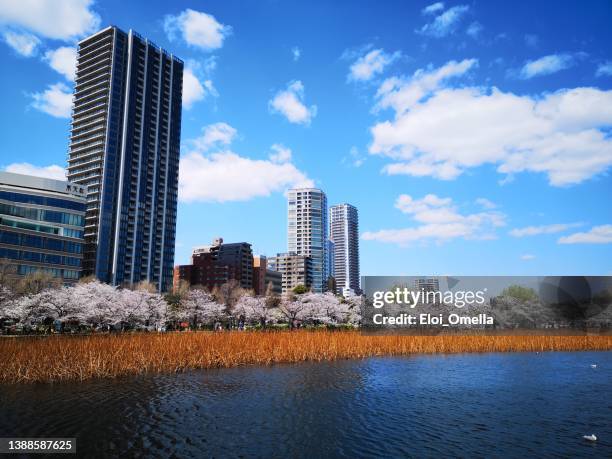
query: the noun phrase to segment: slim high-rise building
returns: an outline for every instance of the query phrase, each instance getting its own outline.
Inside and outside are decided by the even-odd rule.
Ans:
[[[311,288],[313,292],[323,292],[326,288],[328,273],[326,254],[327,246],[327,201],[325,193],[321,189],[309,188],[288,190],[288,252],[293,253],[311,258],[311,267],[312,271],[310,277],[312,281]]]
[[[88,187],[85,231],[84,274],[94,274],[102,281],[118,285],[149,281],[163,291],[171,286],[173,272],[180,145],[183,62],[131,30],[127,33],[111,26],[79,42],[68,165],[68,180]]]
[[[357,208],[349,204],[334,205],[330,209],[330,238],[334,244],[334,269],[333,273],[336,283],[337,293],[345,295],[358,293],[360,292],[359,263],[359,244],[358,213]]]

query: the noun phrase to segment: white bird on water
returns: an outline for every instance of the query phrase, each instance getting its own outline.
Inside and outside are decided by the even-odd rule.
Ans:
[[[598,365],[594,364],[589,365],[592,367],[590,368],[597,368],[597,366]]]
[[[590,434],[592,435],[585,435],[584,434],[583,439],[593,442],[597,441],[597,438],[595,434]]]

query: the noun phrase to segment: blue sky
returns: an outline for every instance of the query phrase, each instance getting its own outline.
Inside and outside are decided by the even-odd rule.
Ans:
[[[70,94],[75,42],[84,35],[110,24],[137,31],[186,61],[176,263],[187,263],[191,248],[221,235],[227,241],[251,241],[255,252],[271,255],[286,250],[286,188],[313,184],[327,192],[329,203],[351,202],[360,212],[362,275],[409,275],[428,274],[481,275],[612,274],[612,137],[612,5],[609,1],[571,2],[421,2],[311,1],[135,2],[71,0],[41,1],[36,5],[0,0],[0,52],[3,64],[0,151],[0,168],[58,176],[62,174],[68,146]]]

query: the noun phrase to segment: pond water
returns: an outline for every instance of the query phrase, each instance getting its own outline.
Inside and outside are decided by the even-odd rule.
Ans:
[[[441,355],[388,358],[197,371],[180,374],[143,376],[73,383],[0,386],[0,437],[76,437],[79,456],[154,457],[437,457],[446,456],[475,457],[612,457],[612,352],[586,352],[578,353],[530,353]],[[593,444],[583,440],[581,436],[593,433],[600,439]]]

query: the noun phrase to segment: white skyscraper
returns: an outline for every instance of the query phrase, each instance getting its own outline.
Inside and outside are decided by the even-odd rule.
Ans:
[[[360,289],[359,246],[358,212],[356,207],[349,204],[341,204],[330,207],[330,238],[334,245],[334,270],[332,274],[336,280],[337,293],[345,295],[359,293]]]
[[[307,188],[289,190],[288,195],[288,252],[310,257],[312,269],[311,277],[312,281],[311,288],[313,292],[323,292],[326,287],[328,274],[326,253],[327,247],[327,201],[325,193],[321,189]]]

